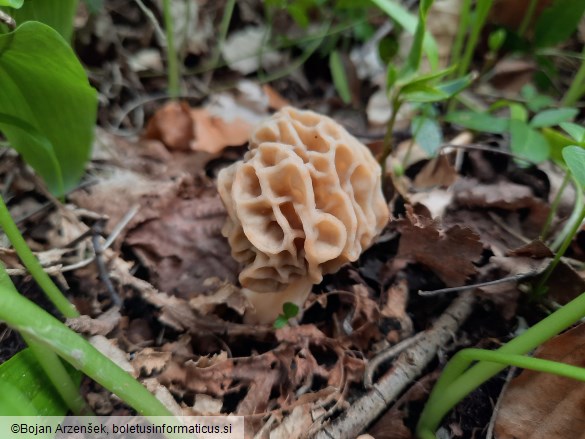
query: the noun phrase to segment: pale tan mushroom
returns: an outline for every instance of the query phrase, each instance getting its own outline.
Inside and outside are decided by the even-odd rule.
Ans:
[[[286,107],[256,127],[251,137],[248,151],[243,159],[222,170],[218,178],[219,193],[227,209],[228,217],[222,232],[229,240],[234,258],[245,266],[238,277],[256,313],[250,320],[262,323],[272,322],[281,313],[284,302],[293,302],[301,308],[313,285],[320,282],[324,274],[336,272],[343,264],[357,259],[387,223],[389,215],[388,207],[381,192],[381,169],[368,149],[331,118],[312,112]]]

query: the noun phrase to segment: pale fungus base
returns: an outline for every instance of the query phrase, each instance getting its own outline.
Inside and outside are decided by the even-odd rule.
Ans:
[[[245,266],[238,277],[246,294],[257,311],[251,319],[260,323],[270,323],[281,313],[283,302],[293,302],[302,308],[313,284],[321,282],[323,275],[337,271],[343,264],[355,260],[387,223],[389,215],[388,208],[381,191],[381,169],[368,149],[331,118],[312,112],[286,107],[258,126],[251,136],[249,148],[243,159],[222,170],[218,177],[218,190],[228,212],[228,218],[222,232],[230,242],[233,257]]]

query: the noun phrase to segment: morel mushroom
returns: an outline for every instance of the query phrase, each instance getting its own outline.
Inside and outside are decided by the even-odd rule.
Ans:
[[[324,274],[336,272],[346,262],[355,261],[387,223],[389,211],[381,191],[381,169],[368,149],[331,118],[312,112],[286,107],[259,125],[252,134],[248,150],[243,159],[222,170],[218,177],[218,191],[227,209],[228,217],[222,232],[228,238],[234,259],[245,265],[238,278],[255,310],[255,315],[249,320],[268,324],[277,317],[286,301],[302,307],[313,285],[320,282]]]

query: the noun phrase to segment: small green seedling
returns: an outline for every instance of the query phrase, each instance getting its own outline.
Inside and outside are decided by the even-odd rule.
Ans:
[[[279,329],[285,327],[288,323],[290,319],[296,317],[299,312],[299,308],[296,304],[289,302],[283,303],[283,312],[278,316],[273,325],[275,329]]]

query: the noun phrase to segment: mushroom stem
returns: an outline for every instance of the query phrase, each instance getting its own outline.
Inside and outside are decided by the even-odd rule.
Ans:
[[[245,316],[246,323],[265,324],[269,324],[274,322],[283,311],[283,305],[288,302],[293,303],[298,306],[302,311],[304,303],[311,291],[313,284],[306,276],[290,283],[286,289],[275,293],[266,292],[258,293],[243,287],[242,291],[253,307]]]

